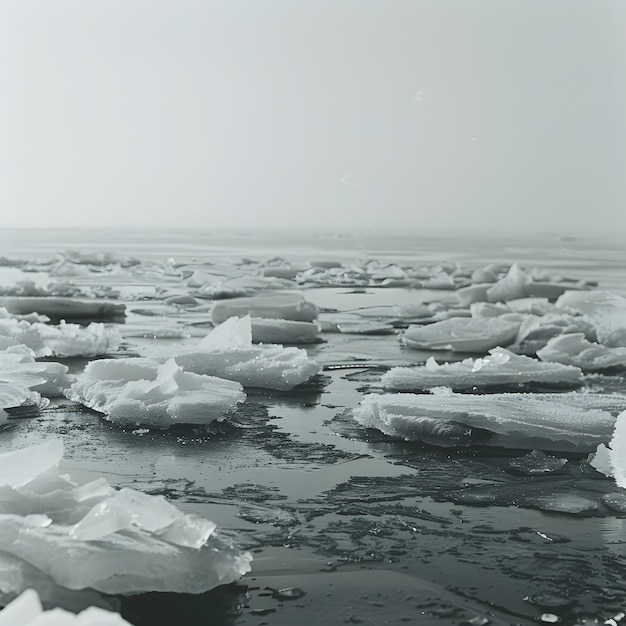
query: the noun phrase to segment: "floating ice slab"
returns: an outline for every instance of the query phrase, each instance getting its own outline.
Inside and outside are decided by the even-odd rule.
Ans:
[[[626,407],[626,397],[618,396],[571,393],[553,394],[502,394],[484,395],[456,394],[448,391],[430,395],[402,394],[366,395],[353,413],[356,420],[366,427],[376,428],[389,435],[444,446],[488,445],[512,448],[586,452],[595,450],[598,444],[610,440],[615,420],[615,415]]]
[[[279,294],[277,295],[265,295],[246,298],[234,298],[216,301],[213,305],[211,316],[214,324],[219,324],[234,316],[243,316],[248,314],[254,317],[277,319],[285,319],[297,321],[314,321],[319,313],[316,305],[305,300],[301,294]]]
[[[320,341],[319,326],[314,322],[307,322],[279,319],[254,318],[251,320],[252,340],[254,343],[293,344],[298,344],[315,343]]]
[[[285,348],[281,345],[252,345],[252,327],[250,315],[239,318],[233,317],[211,331],[200,343],[197,350],[176,356],[175,361],[187,371],[214,376],[218,376],[241,383],[244,387],[259,387],[287,391],[308,380],[318,373],[321,368],[315,361],[309,358],[305,350],[294,347]]]
[[[183,513],[161,496],[151,496],[129,489],[116,490],[101,479],[80,487],[57,469],[62,455],[62,444],[58,439],[47,443],[0,455],[0,467],[11,469],[7,476],[3,470],[0,479],[0,563],[11,560],[11,568],[0,567],[0,601],[14,596],[37,580],[49,579],[55,585],[69,590],[90,589],[104,593],[125,595],[154,591],[202,593],[218,585],[231,582],[249,570],[250,555],[237,550],[216,532],[214,523],[202,517]]]
[[[65,357],[83,356],[92,357],[114,352],[120,345],[122,338],[116,330],[101,323],[92,323],[85,327],[75,324],[67,324],[62,322],[58,325],[50,325],[39,322],[32,322],[12,316],[4,308],[0,308],[0,335],[26,345],[34,351],[36,357],[54,356]]]
[[[77,614],[59,608],[55,608],[48,611],[44,611],[37,592],[32,589],[28,589],[0,611],[0,626],[133,626],[118,614],[95,607],[90,607]]]
[[[582,333],[572,333],[557,336],[548,340],[547,345],[537,351],[537,356],[543,360],[561,363],[576,366],[587,372],[599,371],[614,368],[626,368],[626,347],[620,347],[612,348],[588,341]]]
[[[0,306],[6,308],[9,313],[16,315],[22,315],[36,312],[54,319],[64,319],[68,320],[75,319],[101,321],[123,317],[125,312],[126,305],[104,301],[88,301],[68,298],[50,297],[2,297],[0,301]]]
[[[469,358],[460,362],[438,364],[433,357],[429,358],[425,365],[411,368],[403,367],[392,368],[382,376],[382,382],[386,391],[419,391],[441,386],[447,386],[456,390],[465,390],[479,387],[514,386],[532,383],[554,386],[579,386],[582,382],[582,373],[579,368],[555,363],[543,363],[530,357],[517,355],[501,347],[490,349],[490,355],[483,358]]]
[[[144,425],[165,430],[175,424],[206,424],[226,418],[239,403],[245,401],[245,394],[238,383],[220,378],[185,371],[172,359],[161,365],[139,358],[97,360],[90,363],[66,393],[67,398],[104,414],[106,418],[120,425]]]
[[[411,325],[403,336],[403,342],[409,348],[433,350],[450,350],[462,352],[476,352],[483,353],[495,347],[510,344],[517,335],[521,323],[516,319],[506,319],[502,316],[494,318],[453,318],[424,326]]]

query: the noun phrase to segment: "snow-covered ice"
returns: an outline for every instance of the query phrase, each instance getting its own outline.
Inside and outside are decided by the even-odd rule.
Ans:
[[[405,332],[402,339],[405,345],[410,348],[432,350],[450,350],[462,352],[474,352],[483,353],[498,346],[505,346],[513,342],[517,335],[521,322],[516,318],[511,320],[501,316],[494,318],[462,318],[456,317],[424,326],[412,325]]]
[[[252,345],[252,323],[249,315],[240,318],[233,317],[212,330],[200,343],[196,350],[175,356],[175,361],[187,371],[214,376],[218,376],[241,383],[245,387],[255,387],[282,390],[292,390],[295,386],[307,381],[319,372],[321,368],[314,360],[310,359],[304,349],[271,344]]]
[[[454,363],[437,363],[433,357],[429,358],[424,366],[412,367],[394,367],[382,376],[382,382],[385,389],[391,391],[418,391],[440,386],[447,386],[455,390],[464,390],[479,387],[518,385],[533,383],[554,386],[579,386],[582,381],[582,373],[579,368],[555,363],[544,363],[530,357],[517,355],[501,347],[490,349],[489,356],[482,358],[470,358]]]
[[[231,582],[250,569],[251,554],[240,552],[215,530],[215,524],[205,518],[181,512],[161,496],[151,496],[129,489],[116,490],[102,478],[80,486],[57,469],[64,453],[61,440],[52,440],[42,444],[0,454],[0,545],[0,601],[8,600],[37,583],[49,585],[39,591],[53,597],[58,587],[71,590],[90,589],[104,593],[125,595],[154,591],[201,593],[218,585]]]
[[[515,448],[586,452],[595,450],[598,444],[610,441],[616,415],[626,407],[626,397],[597,394],[565,393],[557,394],[498,394],[478,395],[453,393],[449,390],[437,390],[433,395],[399,394],[373,394],[365,396],[353,413],[355,419],[364,426],[378,429],[389,435],[444,446],[461,446],[479,444]]]
[[[146,359],[136,358],[98,360],[89,363],[82,374],[65,394],[69,399],[104,414],[106,418],[120,425],[143,425],[165,429],[177,424],[206,424],[226,418],[245,397],[241,385],[233,381],[186,371],[172,359],[161,365]]]

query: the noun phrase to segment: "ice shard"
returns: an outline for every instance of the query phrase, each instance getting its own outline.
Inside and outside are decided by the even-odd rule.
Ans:
[[[517,355],[501,347],[490,349],[489,356],[482,358],[470,358],[454,363],[437,363],[433,357],[429,358],[425,365],[416,367],[394,367],[382,376],[382,384],[387,391],[421,391],[442,386],[446,386],[458,391],[486,387],[515,387],[532,383],[554,387],[577,387],[582,383],[582,371],[577,367],[552,363],[544,363],[530,357]]]
[[[546,394],[496,394],[488,395],[456,394],[448,390],[429,395],[403,394],[374,394],[365,396],[353,413],[355,419],[364,426],[378,429],[387,435],[444,446],[464,446],[476,444],[513,448],[571,452],[587,452],[595,450],[598,444],[608,442],[611,437],[616,415],[626,407],[626,397],[620,396],[574,393]]]
[[[613,434],[609,443],[609,459],[614,477],[619,487],[626,489],[626,411],[623,411],[617,418]]]
[[[213,324],[219,324],[234,316],[250,315],[256,317],[275,319],[282,319],[311,322],[317,318],[318,312],[317,306],[305,300],[301,294],[290,293],[286,294],[264,295],[240,298],[231,298],[214,302],[211,312]]]
[[[542,360],[577,366],[585,372],[600,371],[615,368],[626,369],[626,347],[607,347],[601,344],[588,341],[582,333],[571,333],[557,336],[549,339],[546,345],[537,351],[537,356]]]
[[[119,614],[96,607],[90,607],[76,614],[57,607],[44,612],[38,593],[33,589],[28,589],[0,611],[0,626],[133,626],[119,615]]]
[[[122,339],[117,330],[101,323],[92,323],[85,327],[75,324],[69,324],[62,322],[58,325],[49,325],[38,321],[32,322],[10,315],[4,308],[0,308],[0,336],[4,337],[25,345],[32,349],[37,357],[57,356],[62,357],[87,356],[87,357],[98,356],[116,351],[121,343]]]
[[[237,404],[245,400],[245,393],[237,382],[186,371],[172,359],[162,365],[140,358],[110,359],[94,361],[87,365],[84,372],[65,394],[69,399],[104,414],[107,419],[121,425],[144,425],[165,430],[175,424],[206,424],[226,418],[235,408]]]
[[[50,579],[56,590],[95,590],[103,593],[125,595],[154,591],[201,593],[218,585],[231,582],[249,570],[251,556],[236,549],[228,539],[222,537],[210,520],[181,512],[161,496],[151,496],[129,489],[116,490],[101,479],[80,487],[58,470],[63,451],[62,444],[58,439],[47,443],[13,451],[0,455],[0,466],[10,470],[0,476],[0,600],[8,600],[24,590],[17,588],[20,580],[29,583]]]
[[[252,324],[250,316],[239,318],[233,317],[211,331],[199,344],[197,350],[174,357],[176,362],[189,372],[213,376],[218,376],[241,383],[245,387],[266,388],[287,391],[308,380],[318,373],[321,368],[315,361],[309,358],[307,352],[300,348],[270,344],[252,345]]]
[[[521,322],[517,319],[508,319],[504,316],[494,318],[460,318],[456,317],[424,326],[412,325],[407,329],[402,338],[404,344],[410,348],[432,350],[450,350],[462,352],[471,352],[485,353],[496,346],[505,346],[513,342],[517,335]]]

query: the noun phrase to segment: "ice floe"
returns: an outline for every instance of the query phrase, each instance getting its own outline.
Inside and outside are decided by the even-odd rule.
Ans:
[[[7,601],[31,586],[53,598],[56,591],[89,589],[108,594],[128,595],[152,591],[201,593],[221,584],[232,582],[250,569],[251,554],[240,552],[215,530],[215,524],[208,519],[182,512],[161,496],[152,496],[130,489],[114,489],[103,478],[80,486],[58,470],[63,454],[63,445],[59,439],[39,445],[0,454],[0,465],[3,469],[0,478],[0,564],[10,563],[10,567],[0,567],[0,600]]]
[[[89,607],[77,614],[57,607],[45,612],[38,594],[34,589],[28,589],[0,611],[0,626],[130,626],[132,625],[116,613],[96,607]]]
[[[462,446],[478,444],[515,448],[586,452],[595,450],[598,444],[608,442],[612,434],[616,415],[626,407],[626,397],[598,394],[567,393],[555,394],[492,394],[486,395],[458,394],[443,390],[431,395],[401,394],[373,394],[365,396],[353,413],[355,419],[364,426],[378,429],[388,435],[444,446]]]
[[[286,344],[300,344],[315,343],[321,341],[318,323],[278,319],[260,318],[251,318],[251,322],[252,342],[257,343]]]
[[[321,368],[307,353],[304,349],[271,344],[252,345],[252,323],[249,314],[241,318],[233,317],[218,326],[203,339],[195,350],[175,356],[175,361],[187,371],[225,378],[241,383],[245,387],[265,388],[288,391],[318,374]]]
[[[226,418],[246,396],[238,382],[186,371],[172,359],[161,365],[146,359],[136,358],[98,360],[90,363],[65,394],[69,399],[104,414],[107,419],[123,426],[134,426],[143,425],[163,429],[179,424],[206,424]]]
[[[469,353],[476,352],[483,353],[498,346],[505,346],[513,342],[517,336],[520,325],[519,318],[509,319],[502,316],[494,318],[452,318],[424,326],[412,325],[407,329],[402,338],[403,343],[410,348],[432,350],[450,350]]]
[[[588,341],[583,333],[570,333],[556,336],[548,340],[545,346],[537,351],[537,356],[544,361],[549,361],[572,365],[576,366],[587,372],[600,371],[615,368],[626,368],[626,347],[607,347],[601,344]]]
[[[577,367],[553,363],[545,363],[526,356],[517,355],[501,347],[490,349],[489,356],[482,358],[470,358],[454,363],[437,363],[433,357],[429,358],[424,366],[410,367],[394,367],[382,376],[382,384],[387,391],[419,391],[441,386],[446,386],[456,390],[464,390],[481,387],[508,386],[517,386],[532,383],[553,386],[579,386],[582,382],[582,371]]]
[[[21,319],[8,313],[6,309],[0,307],[0,336],[4,337],[27,346],[32,349],[37,357],[57,356],[62,357],[85,356],[98,356],[116,351],[121,343],[122,338],[115,328],[107,326],[101,323],[94,322],[85,327],[79,325],[62,322],[58,325],[45,324],[39,321],[31,322],[25,319]]]
[[[213,324],[219,324],[234,316],[250,315],[256,317],[310,322],[316,319],[318,315],[318,309],[316,305],[305,300],[301,294],[292,294],[263,295],[244,298],[232,298],[214,302],[211,312]]]

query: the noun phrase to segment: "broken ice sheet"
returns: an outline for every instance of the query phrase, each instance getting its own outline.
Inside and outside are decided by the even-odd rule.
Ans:
[[[493,318],[463,318],[456,317],[424,326],[411,325],[404,334],[402,340],[405,345],[410,348],[433,350],[450,350],[462,352],[474,352],[483,353],[498,346],[505,346],[513,342],[517,335],[521,323],[517,316],[511,319],[504,316]]]
[[[0,351],[0,380],[7,381],[13,381],[17,384],[22,384],[46,397],[57,397],[63,395],[63,391],[69,387],[74,377],[68,374],[68,367],[63,364],[49,361],[36,363],[34,351],[22,344],[17,344]]]
[[[116,351],[120,344],[122,339],[117,330],[100,323],[92,323],[85,327],[75,324],[67,324],[62,322],[58,325],[51,325],[38,322],[32,322],[12,316],[4,308],[0,308],[0,335],[27,346],[32,349],[37,357],[57,356],[64,357],[85,356],[89,357],[98,356]]]
[[[162,365],[141,358],[97,360],[88,364],[82,374],[65,394],[69,399],[104,414],[107,419],[121,425],[136,426],[143,425],[164,429],[176,424],[206,424],[226,418],[246,396],[239,383],[219,378],[184,371],[172,358]]]
[[[354,419],[365,427],[375,428],[388,435],[443,446],[465,446],[477,444],[509,448],[572,452],[590,452],[599,444],[610,440],[617,414],[626,407],[626,397],[618,396],[571,393],[553,394],[495,394],[487,395],[457,394],[445,389],[430,395],[402,394],[373,394],[365,396],[353,413]]]
[[[550,338],[545,346],[537,351],[537,356],[542,360],[574,365],[587,372],[601,371],[613,368],[626,368],[626,347],[609,347],[596,343],[588,341],[583,333],[569,333]]]
[[[531,383],[554,386],[576,387],[582,384],[582,371],[576,367],[552,363],[544,363],[530,357],[517,355],[501,347],[490,349],[489,356],[482,358],[469,358],[457,363],[446,363],[438,364],[433,357],[429,358],[425,365],[411,368],[403,367],[392,368],[382,376],[383,388],[390,391],[418,391],[440,386],[447,386],[455,390],[501,386],[517,386]]]
[[[154,591],[201,593],[218,585],[231,582],[249,570],[251,555],[237,551],[228,540],[219,536],[212,521],[183,513],[160,496],[151,496],[129,489],[116,490],[101,479],[80,487],[57,470],[64,449],[59,439],[0,455],[0,467],[11,469],[8,475],[0,475],[1,502],[0,517],[0,560],[6,555],[13,559],[13,568],[0,568],[0,601],[16,595],[15,580],[33,581],[33,568],[51,579],[55,585],[71,590],[92,589],[103,593],[124,595]]]
[[[38,593],[33,589],[28,589],[0,611],[0,626],[131,626],[131,624],[122,618],[119,614],[96,607],[90,607],[85,609],[78,614],[59,608],[54,608],[48,611],[44,611]]]
[[[174,360],[188,372],[213,376],[218,376],[241,383],[245,387],[266,388],[287,391],[308,380],[318,373],[321,368],[315,361],[309,358],[304,349],[271,344],[252,345],[252,324],[250,315],[241,318],[233,317],[211,331],[200,343],[195,351],[177,355]]]

